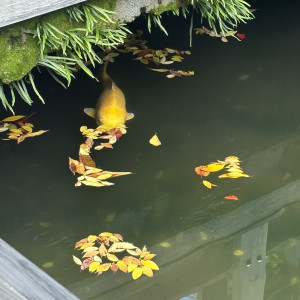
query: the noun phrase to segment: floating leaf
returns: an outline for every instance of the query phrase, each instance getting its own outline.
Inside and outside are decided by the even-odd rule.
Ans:
[[[210,181],[203,180],[203,182],[204,186],[205,186],[210,189],[213,187],[211,186],[216,186],[216,185],[209,182]]]
[[[142,268],[143,274],[144,274],[149,277],[153,277],[153,272],[151,268],[144,266]]]
[[[81,174],[84,174],[85,172],[85,166],[80,162],[69,157],[69,168],[74,175],[76,171],[77,173]]]
[[[113,261],[111,262],[116,262],[120,260],[116,257],[118,256],[113,255],[115,254],[107,253],[107,256],[108,260]]]
[[[83,256],[83,258],[87,258],[95,256],[98,254],[98,251],[94,250],[93,250],[86,252]]]
[[[135,280],[139,278],[143,273],[143,269],[139,267],[135,269],[134,269],[132,273],[132,278]]]
[[[162,69],[156,68],[158,69],[148,68],[150,70],[158,72],[167,72],[170,70],[168,69]]]
[[[93,262],[89,265],[89,272],[96,272],[99,266],[100,266],[100,262],[95,261]]]
[[[199,166],[195,168],[195,171],[198,175],[206,177],[207,176],[210,174],[210,171],[206,171],[203,169],[207,166]]]
[[[6,118],[1,121],[2,122],[12,122],[16,121],[25,117],[25,115],[17,115],[15,116],[11,116]]]
[[[102,264],[98,266],[97,270],[98,272],[102,272],[106,271],[110,268],[111,264],[112,263],[104,263],[106,264]]]
[[[159,268],[156,263],[150,260],[141,260],[142,265],[143,265],[153,270],[159,270]]]
[[[223,197],[225,198],[223,199],[230,200],[239,200],[237,196],[233,195],[227,195]]]
[[[128,249],[126,251],[131,255],[135,256],[139,256],[139,255],[136,251]]]
[[[118,268],[117,264],[113,263],[112,263],[110,267],[111,271],[113,271],[115,274],[117,272],[119,268]]]
[[[73,255],[73,260],[76,264],[81,266],[82,265],[82,261],[77,257]]]
[[[132,272],[134,270],[138,267],[138,265],[133,263],[130,263],[128,266],[128,272]]]
[[[173,55],[171,59],[174,61],[181,62],[184,58],[183,57],[178,55],[174,55],[174,57]]]
[[[208,164],[208,165],[203,167],[202,170],[210,172],[215,172],[219,171],[223,169],[225,165],[221,163],[210,163],[212,164]]]
[[[161,143],[156,133],[149,141],[149,143],[153,145],[154,146],[160,146],[161,144]]]
[[[116,263],[118,267],[122,272],[127,273],[128,271],[128,265],[123,261],[119,261]]]
[[[156,254],[148,253],[150,254],[146,254],[143,259],[146,260],[150,260],[156,256]]]
[[[236,35],[239,39],[243,40],[246,36],[245,34],[241,33],[237,33]]]
[[[89,235],[87,239],[89,243],[90,242],[95,242],[96,239],[97,241],[98,236],[94,235]]]
[[[245,177],[249,177],[249,175],[243,173],[237,172],[232,172],[228,173],[222,174],[217,177],[222,178],[236,178]]]

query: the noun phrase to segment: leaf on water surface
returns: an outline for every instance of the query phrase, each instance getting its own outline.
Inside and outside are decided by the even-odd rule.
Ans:
[[[77,257],[73,255],[73,260],[76,264],[81,266],[82,265],[82,261]]]
[[[100,266],[100,262],[95,261],[93,262],[89,265],[89,272],[96,272],[99,266]]]
[[[236,201],[234,200],[239,200],[237,196],[233,195],[228,195],[224,196],[224,199],[227,200],[231,200]]]
[[[132,278],[135,280],[139,278],[143,273],[143,269],[139,267],[135,269],[134,269],[132,273]]]
[[[153,145],[154,146],[160,146],[161,144],[161,143],[156,133],[149,141],[149,143]]]
[[[127,273],[128,271],[128,265],[123,261],[119,261],[116,263],[118,267],[122,272]]]
[[[208,164],[209,165],[203,167],[202,170],[210,172],[216,172],[222,170],[224,168],[225,164],[219,163],[212,163]]]
[[[149,268],[153,270],[159,270],[159,268],[156,263],[150,260],[141,260],[142,265],[144,265],[144,266]]]
[[[85,172],[85,166],[80,162],[69,157],[69,168],[74,175],[76,172],[80,174],[84,174]]]
[[[147,68],[150,70],[157,72],[167,72],[170,70],[168,69],[161,69],[157,68],[159,69]]]
[[[203,181],[203,185],[210,189],[214,186],[216,186],[216,185],[211,183],[211,182],[204,180]]]
[[[17,116],[12,116],[4,118],[1,122],[13,122],[21,119],[27,117],[24,115],[15,115]]]
[[[203,169],[207,166],[199,166],[195,168],[195,171],[198,175],[206,177],[207,176],[210,174],[210,171],[206,171]]]
[[[131,263],[128,265],[128,271],[129,273],[136,269],[138,266],[137,264]]]
[[[151,268],[144,266],[142,268],[143,274],[144,274],[149,277],[153,277],[153,272]]]
[[[115,254],[107,253],[107,256],[108,260],[113,261],[111,262],[116,262],[120,260],[116,257],[118,256],[113,255]]]

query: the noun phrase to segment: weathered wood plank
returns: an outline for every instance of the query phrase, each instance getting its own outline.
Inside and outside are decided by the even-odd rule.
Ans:
[[[0,277],[0,299],[11,300],[20,300],[24,299],[37,300],[55,300],[59,299],[70,300],[78,300],[78,298],[35,265],[4,241],[0,238],[0,264],[1,268]]]
[[[170,270],[172,265],[177,266],[181,260],[187,261],[193,253],[199,254],[200,249],[211,242],[219,240],[235,234],[248,228],[270,217],[283,207],[300,200],[300,180],[296,180],[279,189],[243,205],[228,213],[213,219],[202,225],[187,230],[181,234],[180,241],[178,243],[178,237],[174,236],[166,240],[172,247],[167,248],[163,248],[159,245],[150,247],[151,252],[156,253],[160,253],[155,261],[164,269]],[[99,285],[99,278],[92,277],[67,287],[82,299],[93,299],[96,297],[101,297],[101,299],[113,299],[121,291],[134,290],[134,284],[129,276],[109,276],[112,274],[105,274],[101,280],[101,285]],[[153,289],[153,286],[148,286],[145,282],[144,288],[148,287],[150,289],[144,292],[144,296],[149,291]],[[205,240],[200,238],[201,231],[206,236]],[[156,276],[160,277],[162,273],[161,269]],[[126,296],[122,299],[131,299]],[[139,291],[135,290],[136,294]],[[175,273],[173,269],[172,274]],[[159,279],[157,284],[159,285]]]
[[[87,0],[41,0],[37,1],[23,0],[1,0],[0,21],[0,27],[2,27],[15,23],[37,16],[53,11],[76,4]]]

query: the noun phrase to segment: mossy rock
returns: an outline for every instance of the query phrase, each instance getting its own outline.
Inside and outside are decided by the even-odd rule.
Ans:
[[[36,41],[31,35],[27,35],[24,33],[22,33],[22,28],[21,24],[17,24],[13,26],[11,26],[1,29],[0,36],[0,79],[3,83],[8,84],[14,81],[20,80],[33,69],[36,65],[40,57],[40,48]]]

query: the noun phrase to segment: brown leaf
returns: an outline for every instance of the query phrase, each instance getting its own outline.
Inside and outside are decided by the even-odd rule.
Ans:
[[[196,166],[195,171],[198,175],[206,177],[207,176],[210,174],[210,171],[206,171],[203,169],[207,167],[202,165],[197,167]]]
[[[85,173],[85,169],[84,165],[80,162],[69,157],[69,168],[74,175],[76,171],[78,173],[80,174],[84,174]]]
[[[94,168],[96,167],[96,163],[95,162],[89,155],[85,155],[79,154],[79,160],[84,166],[88,166]]]
[[[99,253],[101,257],[104,256],[108,255],[107,254],[107,250],[104,244],[100,244],[102,245],[99,247]]]
[[[117,272],[119,268],[117,264],[113,262],[110,267],[111,271],[113,271],[115,274]]]

